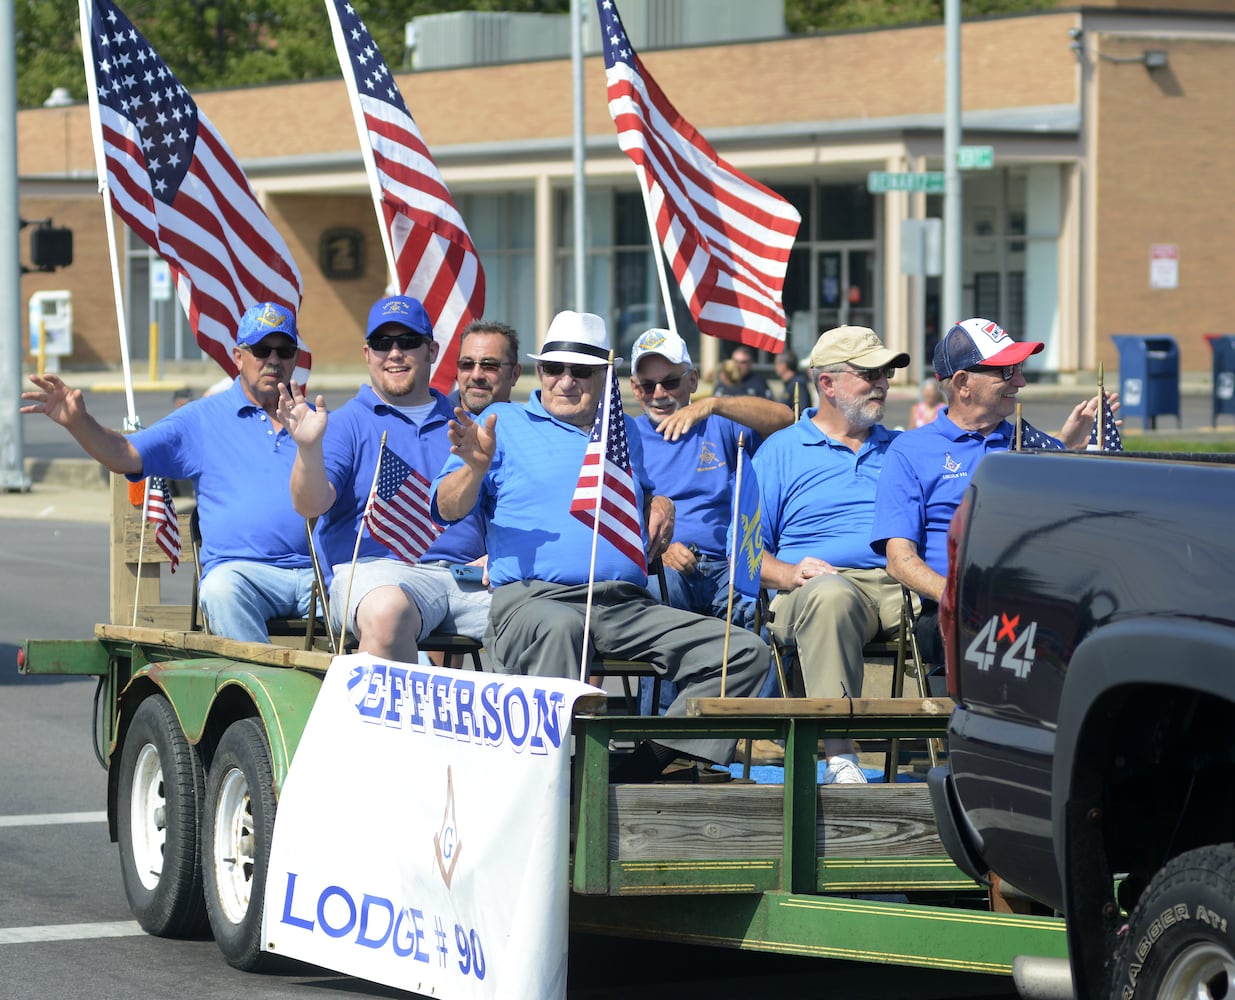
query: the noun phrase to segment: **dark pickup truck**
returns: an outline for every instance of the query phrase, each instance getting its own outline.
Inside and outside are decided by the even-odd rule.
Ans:
[[[1232,456],[1131,456],[1007,453],[990,455],[980,465],[950,528],[950,574],[940,613],[950,693],[957,703],[948,732],[948,764],[931,772],[932,801],[944,842],[957,865],[979,880],[997,879],[1067,918],[1072,987],[1077,997],[1235,997],[1235,467]]]

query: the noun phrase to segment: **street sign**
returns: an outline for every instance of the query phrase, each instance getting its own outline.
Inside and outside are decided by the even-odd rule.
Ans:
[[[959,146],[957,152],[957,167],[961,170],[992,169],[994,163],[994,150],[992,146],[986,145],[984,146]]]
[[[942,220],[937,218],[901,220],[901,273],[910,276],[939,276],[942,272]]]
[[[867,178],[867,188],[869,193],[876,194],[902,191],[907,192],[937,194],[943,193],[945,188],[945,176],[943,172],[892,172],[870,171]]]

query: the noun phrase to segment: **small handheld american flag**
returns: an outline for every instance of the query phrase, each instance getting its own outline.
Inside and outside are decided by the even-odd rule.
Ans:
[[[179,564],[182,546],[178,518],[167,480],[162,477],[150,477],[147,482],[146,513],[146,521],[155,526],[154,538],[157,545],[169,559],[171,571],[174,574]]]
[[[642,515],[634,486],[622,402],[615,369],[610,364],[605,397],[597,411],[570,509],[571,514],[591,529],[595,523],[599,506],[599,533],[646,573],[647,568],[642,529]]]
[[[430,484],[428,480],[382,443],[380,454],[378,474],[362,519],[372,537],[409,563],[416,563],[443,530],[429,515]]]

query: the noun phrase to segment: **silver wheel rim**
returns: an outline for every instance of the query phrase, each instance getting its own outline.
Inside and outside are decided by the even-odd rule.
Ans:
[[[1182,951],[1172,962],[1166,973],[1159,994],[1160,1000],[1220,1000],[1235,996],[1235,956],[1226,948],[1211,942],[1192,944]]]
[[[255,866],[254,857],[255,842],[252,804],[248,782],[242,770],[233,768],[224,775],[217,794],[216,822],[214,831],[213,854],[219,903],[224,914],[231,923],[240,924],[248,912]]]
[[[158,886],[162,873],[166,840],[166,816],[167,810],[161,762],[158,751],[153,744],[147,743],[139,750],[132,778],[129,821],[134,869],[139,880],[146,890],[154,890]]]

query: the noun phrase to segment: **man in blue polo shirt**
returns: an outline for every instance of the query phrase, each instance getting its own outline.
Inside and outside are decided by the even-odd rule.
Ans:
[[[284,392],[279,413],[300,447],[290,477],[292,501],[304,517],[318,517],[317,538],[330,573],[331,623],[337,630],[344,622],[366,651],[381,657],[415,661],[421,639],[438,629],[480,640],[488,619],[489,593],[482,579],[456,580],[452,566],[484,562],[483,528],[476,517],[466,518],[437,537],[413,565],[372,536],[362,520],[375,481],[382,444],[428,482],[450,454],[446,428],[454,412],[444,396],[430,387],[431,368],[440,348],[421,302],[408,296],[389,296],[375,303],[369,313],[364,353],[371,382],[329,418],[320,395],[312,409],[297,385]]]
[[[486,518],[490,576],[495,587],[486,646],[507,672],[579,677],[593,532],[569,512],[598,406],[604,398],[611,346],[603,319],[592,314],[565,312],[555,317],[540,354],[533,354],[541,387],[524,406],[496,403],[474,422],[461,409],[450,431],[453,454],[433,485],[435,515],[449,523],[480,509]],[[611,658],[648,660],[682,689],[667,714],[684,715],[686,698],[719,696],[725,631],[721,622],[657,603],[647,591],[645,570],[603,535],[597,537],[588,660],[594,650]],[[707,778],[711,773],[674,759],[682,754],[704,762],[727,763],[734,751],[733,740],[674,740],[665,744],[644,743],[617,774],[620,780],[652,779],[669,771]],[[645,544],[649,559],[661,553],[673,537],[673,504],[655,495],[644,469],[640,437],[625,418],[636,503],[645,514]],[[753,694],[766,670],[768,649],[756,636],[738,629],[731,637],[726,693],[735,697]]]
[[[214,634],[246,641],[268,641],[267,618],[306,616],[310,611],[313,577],[303,518],[294,511],[286,485],[297,447],[277,416],[279,387],[291,379],[301,344],[293,312],[270,302],[249,308],[240,319],[233,357],[240,372],[226,391],[187,403],[146,429],[127,435],[101,426],[87,411],[81,391],[69,389],[56,375],[30,377],[42,391],[23,393],[23,413],[42,412],[68,429],[86,452],[112,471],[136,481],[150,475],[193,481],[202,536],[200,600],[209,630]]]
[[[1014,342],[996,322],[976,317],[954,325],[938,343],[934,355],[935,372],[948,404],[932,422],[899,436],[889,449],[878,488],[870,544],[875,553],[886,556],[888,573],[924,599],[916,630],[923,659],[932,663],[942,662],[936,627],[937,604],[943,592],[947,567],[946,541],[949,525],[972,475],[984,455],[1013,448],[1015,429],[1007,418],[1014,414],[1019,390],[1026,385],[1022,364],[1031,356],[1044,350],[1043,342]],[[1098,395],[1075,406],[1056,439],[1033,429],[1034,447],[1085,449],[1100,402]]]
[[[763,439],[793,422],[792,411],[785,405],[757,396],[708,396],[692,402],[691,396],[698,390],[699,377],[684,339],[667,329],[650,329],[638,337],[633,345],[631,387],[644,412],[632,422],[642,443],[645,467],[656,493],[673,501],[676,515],[674,539],[662,556],[667,594],[658,596],[671,606],[724,619],[727,610],[729,573],[726,534],[732,515],[732,490],[740,436],[747,454],[753,454]],[[754,601],[739,594],[734,600],[734,623],[748,628],[753,618]],[[640,709],[651,714],[652,679],[640,679]],[[672,681],[661,684],[661,710],[667,707],[677,694]],[[654,596],[659,594],[657,580],[649,581]]]

